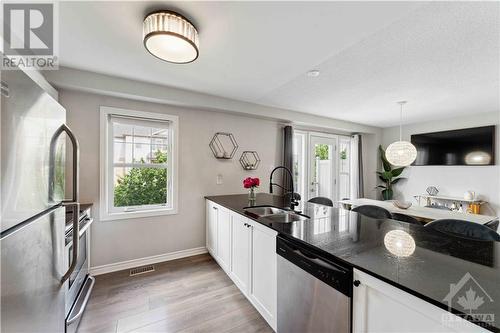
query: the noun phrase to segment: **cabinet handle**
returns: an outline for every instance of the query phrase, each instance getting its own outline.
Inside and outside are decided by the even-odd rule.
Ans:
[[[357,287],[362,283],[358,280],[354,280],[353,283],[354,286]]]
[[[244,226],[248,226],[248,224],[246,223],[244,223]]]
[[[211,207],[215,210],[217,210],[217,207]]]

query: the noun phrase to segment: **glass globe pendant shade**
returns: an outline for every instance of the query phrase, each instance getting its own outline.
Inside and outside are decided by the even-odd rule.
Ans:
[[[188,63],[196,60],[199,54],[199,44],[198,33],[195,27],[185,18],[177,13],[169,11],[160,11],[151,13],[144,18],[143,29],[143,42],[146,49],[154,56],[168,62],[177,63]]]
[[[385,235],[384,240],[384,244],[389,252],[398,257],[407,257],[413,254],[416,248],[415,242],[412,236],[408,233],[402,230],[391,230]]]
[[[408,166],[412,164],[415,160],[417,156],[417,151],[414,145],[409,142],[405,141],[398,141],[389,145],[385,152],[386,158],[392,165],[399,167]]]
[[[415,147],[412,143],[402,140],[402,117],[403,105],[406,104],[406,101],[397,102],[400,106],[400,140],[392,143],[388,147],[385,152],[386,160],[391,164],[398,167],[403,167],[411,165],[415,160],[417,156],[417,151]]]

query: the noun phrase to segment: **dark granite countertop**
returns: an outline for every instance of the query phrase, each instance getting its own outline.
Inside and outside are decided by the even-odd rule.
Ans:
[[[246,214],[243,208],[250,205],[247,195],[227,195],[225,196],[210,196],[206,198],[233,211],[241,214],[275,230],[281,235],[314,247],[337,259],[421,298],[448,311],[461,315],[465,313],[482,314],[481,325],[487,323],[486,328],[495,332],[500,332],[500,242],[471,241],[444,234],[415,225],[388,219],[382,220],[374,219],[337,207],[329,207],[308,203],[301,204],[302,213],[310,217],[309,220],[290,223],[278,223]],[[260,193],[252,206],[267,205],[284,207],[282,197]],[[473,305],[479,305],[476,310],[465,309],[462,305],[472,300]],[[472,297],[467,297],[466,292],[470,289],[477,293]],[[447,301],[448,294],[453,294],[451,308]],[[459,287],[456,292],[451,293],[452,289]]]

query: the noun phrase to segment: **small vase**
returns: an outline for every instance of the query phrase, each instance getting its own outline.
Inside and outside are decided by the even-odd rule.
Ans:
[[[256,189],[253,187],[251,187],[249,191],[248,197],[249,199],[249,201],[254,201],[256,200],[257,192],[256,194]]]

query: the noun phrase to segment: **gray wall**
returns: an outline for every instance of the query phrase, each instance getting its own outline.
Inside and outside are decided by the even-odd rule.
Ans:
[[[468,190],[476,191],[483,199],[488,201],[489,205],[484,207],[483,213],[493,215],[500,215],[500,166],[498,165],[500,157],[500,130],[497,126],[496,147],[496,159],[497,165],[493,166],[413,166],[406,169],[403,175],[409,179],[397,185],[395,197],[414,202],[413,195],[425,193],[426,187],[432,185],[437,187],[442,195],[462,197],[464,192]],[[480,114],[437,121],[406,125],[402,128],[404,139],[409,140],[411,134],[457,129],[500,124],[500,112],[489,112]],[[394,141],[399,140],[399,127],[391,127],[383,130],[382,141],[384,148]]]
[[[282,123],[255,117],[173,106],[63,89],[59,89],[59,101],[67,110],[67,121],[80,140],[81,152],[81,180],[80,195],[82,203],[94,203],[94,214],[97,218],[92,228],[91,247],[91,266],[93,267],[205,246],[205,207],[203,197],[207,195],[223,194],[246,193],[242,186],[242,179],[248,176],[260,177],[262,182],[260,191],[267,192],[269,172],[274,166],[282,164]],[[99,221],[97,214],[99,201],[99,109],[101,105],[128,109],[179,115],[180,166],[179,181],[179,215],[111,221]],[[364,134],[365,190],[365,197],[374,197],[375,175],[377,164],[376,148],[382,136],[378,134]],[[240,147],[234,159],[230,161],[215,160],[207,144],[216,131],[228,131],[234,134]],[[243,171],[237,160],[243,150],[257,150],[262,161],[258,171]],[[216,176],[222,173],[224,180],[223,185],[216,185]]]
[[[378,147],[382,142],[382,138],[381,134],[362,134],[362,149],[364,181],[364,198],[377,199],[380,197],[380,191],[375,188],[377,184],[376,170],[380,169],[379,168],[379,164]]]
[[[282,126],[276,122],[214,112],[200,111],[151,103],[140,102],[92,94],[60,90],[59,95],[60,102],[67,110],[67,122],[79,138],[81,149],[81,183],[80,194],[82,203],[94,202],[94,216],[98,213],[99,195],[99,106],[110,106],[143,111],[173,114],[179,116],[180,167],[179,172],[179,211],[178,215],[100,222],[97,217],[92,229],[91,246],[91,266],[97,266],[182,250],[205,246],[205,212],[204,195],[246,193],[242,186],[243,178],[249,176],[260,177],[263,182],[261,191],[267,191],[268,176],[271,168],[281,163],[282,139]],[[233,132],[240,146],[234,159],[229,161],[216,160],[207,145],[216,131]],[[238,161],[241,151],[250,149],[258,151],[262,161],[258,171],[243,171]],[[223,185],[216,185],[216,174],[222,174],[224,178]]]

